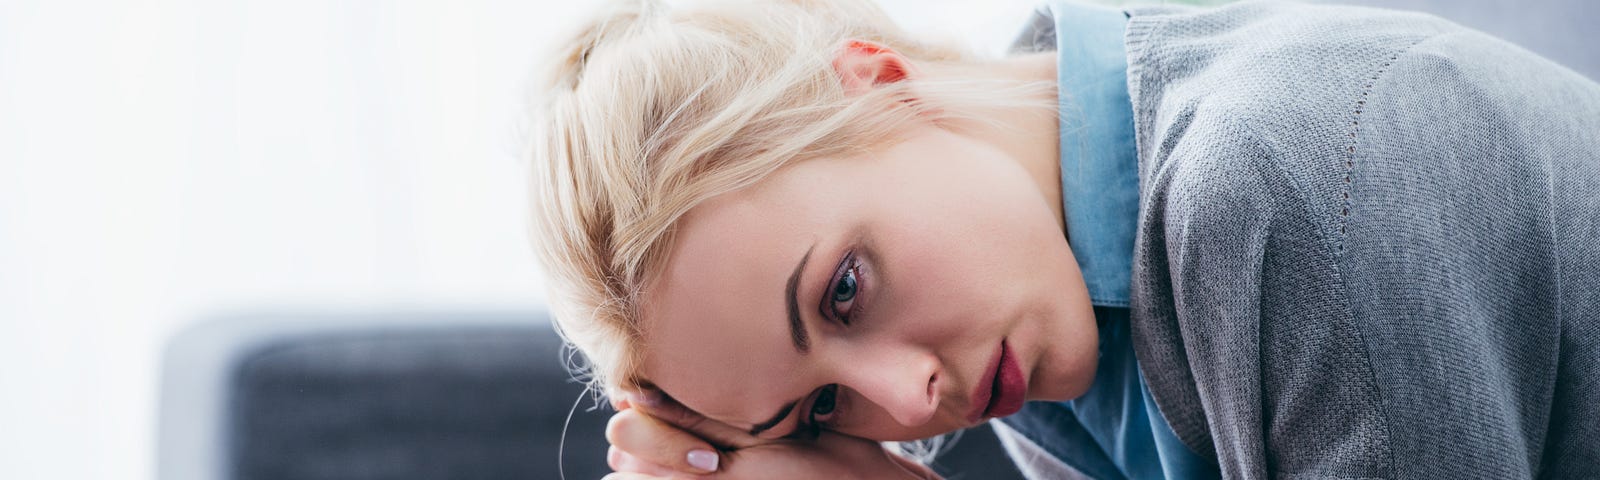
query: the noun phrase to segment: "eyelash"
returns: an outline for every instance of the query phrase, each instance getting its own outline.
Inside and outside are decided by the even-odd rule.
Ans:
[[[862,288],[861,261],[852,251],[843,259],[837,272],[831,280],[828,287],[824,292],[822,300],[823,304],[822,310],[846,326],[851,325],[851,318],[855,313],[855,306],[861,295]],[[838,303],[833,300],[835,294],[845,281],[847,277],[853,280],[855,286],[850,299],[846,301],[851,307],[849,313],[841,313],[838,307]]]
[[[810,438],[815,438],[819,433],[820,429],[828,424],[831,419],[838,414],[839,410],[838,400],[839,398],[837,384],[829,384],[822,389],[818,394],[816,398],[808,409],[807,421],[805,426],[809,429]],[[825,396],[832,396],[832,406],[830,411],[824,415],[830,415],[830,417],[821,421],[817,420],[816,406],[823,400]]]
[[[861,261],[853,252],[849,252],[841,262],[840,267],[824,292],[823,299],[823,311],[829,313],[846,327],[851,324],[850,317],[855,314],[856,305],[862,293]],[[822,427],[829,423],[832,417],[839,413],[839,388],[837,384],[828,384],[817,396],[808,409],[806,425],[812,438],[816,437]],[[834,301],[835,294],[848,277],[854,282],[854,289],[849,298],[850,312],[842,313],[838,307],[838,302]],[[829,412],[822,415],[830,415],[829,419],[818,421],[816,407],[827,395],[832,397],[832,406]]]

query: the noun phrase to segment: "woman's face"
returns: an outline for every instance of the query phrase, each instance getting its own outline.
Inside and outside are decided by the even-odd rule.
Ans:
[[[813,421],[840,433],[883,441],[926,438],[982,422],[983,396],[1004,344],[1021,372],[1027,399],[1070,399],[1082,393],[1091,382],[1097,355],[1097,330],[1078,266],[1058,225],[1059,213],[1018,161],[990,145],[931,125],[914,130],[903,143],[868,155],[806,160],[787,166],[755,186],[716,197],[692,210],[680,223],[665,271],[644,300],[644,378],[684,405],[712,419],[744,430],[777,421],[757,436],[772,439],[807,430]]]

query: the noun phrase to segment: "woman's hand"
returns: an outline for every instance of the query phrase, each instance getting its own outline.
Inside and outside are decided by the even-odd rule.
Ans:
[[[661,479],[670,478],[764,479],[935,479],[940,478],[927,468],[889,452],[875,441],[824,431],[814,440],[781,439],[767,440],[751,436],[746,432],[699,415],[658,392],[629,393],[619,398],[614,394],[612,404],[618,411],[608,423],[606,435],[611,444],[607,462],[617,473],[606,476],[605,480]]]

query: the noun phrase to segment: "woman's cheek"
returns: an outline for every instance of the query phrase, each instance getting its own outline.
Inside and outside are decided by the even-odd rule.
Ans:
[[[871,324],[866,322],[871,322],[873,318],[875,298],[882,294],[884,284],[880,281],[877,256],[869,252],[860,262],[857,272],[857,295],[851,306],[852,325],[859,327],[871,328]]]

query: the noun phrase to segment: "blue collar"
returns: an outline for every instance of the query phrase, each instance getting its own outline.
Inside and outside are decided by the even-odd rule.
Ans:
[[[1126,76],[1127,62],[1123,39],[1127,17],[1121,10],[1053,1],[1049,6],[1054,19],[1058,64],[1062,196],[1069,242],[1084,277],[1093,306],[1125,307],[1129,306],[1133,250],[1138,211],[1139,184],[1132,108]]]
[[[1129,301],[1139,195],[1138,170],[1132,110],[1126,79],[1126,58],[1123,40],[1127,17],[1122,12],[1052,0],[1049,4],[1057,50],[1061,125],[1060,140],[1063,198],[1069,240],[1084,277],[1099,325],[1100,354],[1092,387],[1079,398],[1063,402],[1029,402],[1019,414],[1001,420],[1064,463],[1090,477],[1111,479],[1220,478],[1219,467],[1193,453],[1177,438],[1155,404],[1143,378],[1132,346]]]

